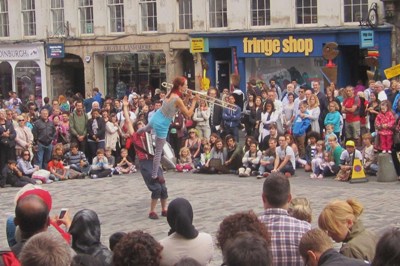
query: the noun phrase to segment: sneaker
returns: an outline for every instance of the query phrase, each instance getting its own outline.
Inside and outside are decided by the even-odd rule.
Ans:
[[[267,172],[264,172],[263,177],[265,177],[265,178],[269,176],[271,174]]]
[[[148,217],[150,218],[148,219],[153,219],[154,220],[159,219],[158,215],[154,212],[150,212]]]
[[[263,175],[259,174],[261,175],[257,175],[257,179],[262,179],[263,177]]]
[[[257,176],[258,175],[258,171],[252,171],[251,174],[253,176]]]
[[[167,212],[168,211],[164,210],[161,212],[161,216],[166,217],[167,217]]]
[[[317,178],[316,174],[312,173],[310,176],[311,179],[313,179]]]
[[[316,177],[319,179],[323,179],[323,175],[321,174]]]
[[[44,183],[40,180],[35,180],[36,184],[39,185],[43,184]]]
[[[48,181],[47,179],[45,183],[47,184],[50,184],[54,182],[55,181],[49,179]]]
[[[284,175],[288,178],[292,177],[291,173],[287,172],[285,172]]]
[[[391,154],[393,152],[390,150],[388,150],[388,153]]]
[[[382,153],[385,154],[386,152],[386,150],[383,150]]]
[[[95,174],[93,174],[89,177],[91,177],[91,179],[97,179],[99,177]]]

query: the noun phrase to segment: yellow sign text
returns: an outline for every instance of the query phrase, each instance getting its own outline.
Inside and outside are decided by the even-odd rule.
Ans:
[[[308,57],[313,50],[313,40],[310,38],[299,38],[297,39],[290,35],[288,38],[282,40],[280,39],[258,39],[254,37],[250,40],[247,36],[243,40],[243,53],[262,53],[268,56],[282,52],[285,53],[302,53]]]

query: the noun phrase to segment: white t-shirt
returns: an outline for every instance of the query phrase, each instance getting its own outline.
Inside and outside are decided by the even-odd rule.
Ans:
[[[284,160],[286,156],[290,156],[290,162],[292,163],[293,169],[296,169],[296,162],[295,155],[293,149],[289,146],[287,145],[285,149],[282,150],[282,149],[279,145],[276,149],[276,156],[280,158],[281,162],[282,161]]]

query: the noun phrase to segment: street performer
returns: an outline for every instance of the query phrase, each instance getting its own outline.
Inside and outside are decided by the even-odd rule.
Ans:
[[[181,111],[182,114],[189,118],[193,115],[196,104],[199,98],[198,94],[193,98],[191,106],[189,110],[185,105],[182,96],[188,87],[187,83],[187,79],[184,77],[176,77],[173,82],[173,86],[171,90],[166,97],[160,109],[154,114],[149,122],[146,126],[139,129],[137,133],[147,132],[154,130],[156,137],[156,143],[152,174],[152,178],[158,178],[162,180],[164,179],[163,176],[157,175],[160,165],[161,157],[163,149],[170,126],[172,120],[175,116],[178,111]]]
[[[145,132],[140,133],[134,132],[141,128],[145,126],[143,121],[139,120],[132,124],[129,113],[128,109],[129,103],[127,97],[124,97],[123,102],[123,113],[126,120],[125,120],[127,127],[128,133],[131,137],[131,141],[135,148],[136,154],[139,160],[140,171],[146,185],[151,192],[151,197],[149,217],[151,219],[159,219],[155,209],[159,198],[160,199],[162,208],[161,215],[165,217],[167,216],[167,202],[168,194],[166,185],[163,176],[163,172],[160,166],[158,168],[157,174],[158,178],[152,178],[153,160],[153,156],[149,154],[145,144],[147,141]]]

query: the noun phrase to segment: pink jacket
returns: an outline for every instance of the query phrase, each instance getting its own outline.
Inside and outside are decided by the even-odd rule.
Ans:
[[[375,122],[375,126],[377,127],[378,133],[378,134],[383,135],[393,135],[393,128],[396,121],[394,114],[390,111],[385,112],[387,113],[380,112],[377,116]],[[387,125],[387,128],[383,128],[384,123],[385,124]]]

